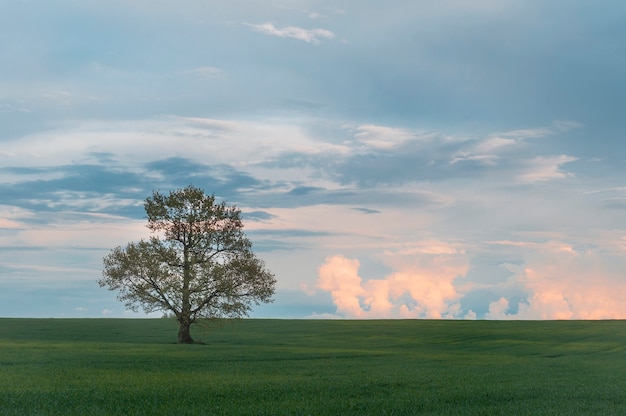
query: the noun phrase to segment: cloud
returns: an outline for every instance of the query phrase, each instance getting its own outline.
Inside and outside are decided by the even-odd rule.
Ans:
[[[522,141],[527,139],[540,138],[545,137],[551,135],[555,133],[555,129],[551,127],[542,127],[538,128],[521,129],[502,132],[491,135],[490,138],[497,138],[501,137],[517,141]],[[571,125],[574,126],[573,122]]]
[[[569,244],[563,241],[504,241],[492,242],[490,252],[500,258],[498,268],[491,271],[475,263],[476,251],[467,252],[462,243],[449,244],[436,240],[407,243],[378,255],[391,270],[385,277],[364,278],[360,272],[361,265],[358,260],[341,255],[328,256],[318,270],[318,278],[314,287],[305,285],[310,295],[314,288],[330,294],[336,309],[335,314],[345,318],[365,319],[380,318],[454,318],[475,319],[479,318],[503,320],[518,319],[626,319],[626,307],[621,296],[626,289],[623,273],[626,268],[624,237],[618,234],[601,245],[581,244]],[[500,253],[496,247],[508,250]]]
[[[560,155],[558,156],[541,156],[534,158],[527,163],[526,172],[520,174],[518,178],[521,182],[528,183],[568,178],[572,176],[573,174],[569,172],[565,172],[560,169],[562,165],[576,161],[578,158],[566,155]]]
[[[336,256],[326,259],[325,263],[320,267],[317,288],[330,292],[334,303],[337,307],[337,311],[345,316],[359,318],[365,316],[365,312],[361,306],[361,302],[366,292],[361,284],[362,280],[358,275],[359,264],[358,260],[348,259],[342,256]]]
[[[509,296],[502,296],[489,304],[489,311],[484,317],[489,319],[626,319],[626,308],[621,295],[626,289],[626,283],[623,278],[623,270],[626,270],[625,249],[620,244],[621,240],[619,236],[615,241],[605,241],[602,246],[581,246],[577,248],[569,244],[557,241],[535,242],[501,242],[522,251],[523,262],[517,265],[508,265],[513,274],[508,280],[509,284],[518,286],[525,294],[520,300]]]
[[[377,185],[399,185],[413,182],[444,181],[465,178],[482,178],[494,182],[525,184],[570,177],[571,173],[563,171],[563,165],[579,159],[568,155],[548,156],[541,154],[543,143],[537,139],[552,137],[557,138],[569,130],[579,127],[575,122],[556,122],[549,126],[490,133],[477,136],[457,134],[452,136],[443,131],[421,131],[398,127],[372,124],[364,124],[344,128],[353,139],[341,143],[352,151],[338,155],[328,155],[333,161],[333,179],[343,184],[356,184],[363,189]]]
[[[0,262],[14,267],[41,273],[43,279],[52,278],[46,275],[52,272],[63,272],[67,274],[74,274],[73,278],[83,278],[95,270],[89,268],[93,264],[82,264],[92,257],[85,252],[93,251],[96,255],[116,246],[148,236],[144,221],[130,221],[124,218],[104,219],[96,217],[88,218],[80,213],[57,213],[52,219],[46,218],[47,214],[42,214],[42,218],[36,218],[41,224],[25,224],[10,233],[4,232],[0,233],[0,246],[6,249],[20,250],[24,255],[28,255],[28,251],[37,249],[46,250],[46,255],[41,254],[27,263],[20,265],[21,259],[8,251],[0,256]],[[74,260],[71,255],[66,258],[66,252],[74,252]]]
[[[357,140],[357,141],[373,148],[384,149],[388,149],[393,148],[407,141],[415,139],[419,137],[414,133],[406,129],[368,124],[365,125],[356,126],[354,136]]]
[[[394,271],[383,279],[375,279],[363,280],[359,275],[360,261],[339,255],[328,257],[319,269],[316,287],[320,290],[329,292],[336,307],[336,313],[347,318],[454,318],[463,316],[459,302],[460,295],[452,282],[458,277],[465,275],[469,267],[466,255],[451,245],[435,241],[426,242],[395,252],[388,252],[384,254],[385,261]],[[472,311],[470,317],[475,316]]]
[[[509,318],[510,315],[507,314],[509,308],[509,304],[508,300],[502,297],[496,301],[489,303],[489,311],[485,314],[485,318],[488,319],[500,320]]]
[[[0,218],[0,229],[17,229],[21,227],[23,226],[19,223],[5,218]]]
[[[313,44],[319,44],[324,39],[333,39],[336,35],[329,30],[317,28],[318,29],[305,29],[293,26],[288,26],[281,29],[277,28],[271,23],[266,23],[262,24],[246,24],[256,31],[267,35],[285,38],[291,38],[304,41],[305,42]]]
[[[318,19],[327,18],[327,16],[323,14],[316,12],[312,12],[310,13],[309,14],[309,18],[312,19]]]
[[[479,162],[480,164],[492,166],[497,164],[496,163],[499,158],[497,155],[473,155],[465,152],[461,152],[456,154],[449,163],[453,165],[457,163],[468,161]]]
[[[199,67],[188,70],[181,71],[181,74],[186,74],[195,75],[202,78],[209,79],[219,78],[219,77],[223,76],[224,72],[222,69],[214,67],[206,66],[208,67]]]
[[[469,320],[473,320],[477,319],[477,315],[474,311],[470,309],[465,315],[465,318],[463,319]]]
[[[555,121],[551,126],[545,127],[522,129],[492,133],[483,138],[477,138],[470,141],[468,147],[463,147],[452,156],[450,164],[469,161],[474,161],[484,165],[495,166],[501,163],[512,165],[524,164],[529,165],[533,172],[520,175],[523,182],[530,182],[553,179],[559,177],[549,165],[551,160],[545,160],[540,157],[528,160],[526,153],[521,151],[530,147],[529,140],[544,138],[566,132],[582,126],[578,123],[570,121]],[[556,160],[561,164],[576,160]]]

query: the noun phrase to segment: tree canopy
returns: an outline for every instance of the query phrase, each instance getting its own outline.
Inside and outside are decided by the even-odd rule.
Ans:
[[[216,201],[214,194],[208,195],[201,189],[191,185],[185,188],[172,191],[165,195],[155,190],[145,201],[144,206],[148,221],[147,226],[153,234],[149,239],[128,243],[125,248],[117,247],[103,259],[103,276],[99,281],[100,286],[118,291],[118,299],[124,302],[126,307],[136,311],[141,306],[146,313],[162,310],[173,313],[179,323],[178,342],[191,344],[190,325],[204,319],[246,317],[254,305],[271,302],[276,282],[273,274],[267,270],[263,261],[256,257],[252,250],[252,244],[244,233],[241,212],[236,206]]]

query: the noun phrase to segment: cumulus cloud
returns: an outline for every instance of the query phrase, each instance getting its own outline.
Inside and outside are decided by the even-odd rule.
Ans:
[[[305,42],[313,44],[318,44],[325,39],[332,39],[336,36],[333,32],[328,30],[319,28],[313,29],[306,29],[293,26],[289,26],[282,28],[277,28],[271,23],[266,23],[262,24],[247,24],[256,31],[267,35],[280,37],[283,38],[291,38],[304,41]]]
[[[330,292],[334,303],[337,307],[337,311],[347,316],[356,317],[362,317],[366,314],[362,307],[361,302],[366,294],[365,290],[362,286],[362,279],[358,274],[359,264],[358,260],[349,259],[342,256],[335,256],[327,259],[323,265],[319,268],[319,278],[317,284],[318,288]]]
[[[364,280],[359,274],[360,261],[339,255],[328,257],[319,269],[317,288],[324,291],[330,292],[338,314],[347,318],[454,318],[463,316],[458,300],[462,296],[457,291],[453,283],[456,278],[467,273],[469,267],[465,253],[447,244],[435,242],[431,248],[429,244],[420,244],[402,251],[384,253],[385,262],[395,270],[385,278]],[[475,317],[472,311],[469,317]]]
[[[513,246],[525,249],[524,263],[512,269],[514,273],[510,281],[521,286],[527,293],[526,298],[515,302],[505,296],[489,304],[489,311],[484,317],[491,319],[626,319],[626,308],[621,295],[626,289],[623,270],[626,270],[626,262],[623,251],[612,252],[612,247],[582,248],[577,249],[563,242],[550,241],[545,243],[520,243]],[[618,240],[614,245],[620,245]]]
[[[502,297],[496,301],[490,303],[488,312],[484,315],[486,319],[492,319],[499,320],[508,318],[510,315],[506,314],[509,308],[509,303],[507,299]]]
[[[543,242],[513,241],[497,241],[489,244],[510,249],[504,258],[522,258],[515,263],[502,263],[499,278],[481,278],[471,255],[458,245],[434,241],[424,241],[387,251],[378,257],[392,270],[385,277],[368,279],[361,276],[359,260],[341,255],[329,256],[319,268],[315,289],[329,293],[336,308],[334,315],[355,319],[400,318],[449,318],[510,320],[517,319],[626,319],[626,308],[621,295],[626,289],[623,272],[626,268],[626,259],[623,238],[619,237],[603,246],[575,245],[553,240]],[[490,293],[499,297],[484,296]]]

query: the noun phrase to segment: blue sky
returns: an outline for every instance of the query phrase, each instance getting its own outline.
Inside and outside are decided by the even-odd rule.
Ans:
[[[626,319],[621,295],[626,289],[626,201],[624,119],[626,57],[626,4],[620,1],[510,1],[506,0],[376,1],[267,0],[255,1],[4,1],[0,4],[0,316],[39,317],[131,317],[113,293],[98,287],[103,257],[114,247],[147,237],[142,202],[154,189],[165,191],[193,184],[239,207],[245,215],[247,235],[279,281],[274,303],[257,308],[251,316],[289,318]]]

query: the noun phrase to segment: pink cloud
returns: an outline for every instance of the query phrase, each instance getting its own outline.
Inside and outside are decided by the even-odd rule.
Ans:
[[[358,260],[351,260],[341,256],[334,256],[326,259],[325,263],[319,268],[319,277],[317,283],[317,288],[330,292],[334,303],[337,307],[337,312],[354,317],[362,317],[364,312],[360,304],[360,300],[366,294],[361,285],[361,277],[357,276],[360,265]]]
[[[555,239],[543,242],[505,241],[490,242],[489,244],[509,247],[525,258],[522,264],[510,264],[504,268],[513,275],[504,282],[480,285],[484,289],[502,291],[503,295],[489,304],[485,319],[626,319],[626,306],[621,294],[626,292],[626,257],[620,247],[623,240],[617,237],[603,245],[591,248],[586,244],[574,245]],[[360,261],[339,255],[327,258],[320,268],[314,289],[329,292],[336,307],[336,315],[347,318],[477,318],[476,313],[460,308],[463,295],[477,286],[458,283],[457,277],[466,276],[470,268],[470,256],[458,246],[437,241],[423,241],[397,247],[392,251],[386,251],[378,257],[393,271],[381,278],[365,279],[359,275]],[[524,299],[518,300],[525,293]]]
[[[385,262],[396,271],[381,279],[371,279],[364,281],[358,274],[360,263],[355,259],[349,259],[340,255],[329,257],[320,268],[316,288],[330,292],[338,314],[350,318],[450,318],[461,317],[459,300],[460,296],[453,283],[454,279],[465,274],[469,267],[465,253],[440,243],[432,250],[427,246],[418,246],[395,253],[385,253]]]
[[[511,314],[509,301],[503,297],[489,305],[488,319],[626,319],[626,305],[623,301],[622,293],[626,292],[626,281],[624,274],[626,263],[623,254],[616,253],[610,254],[599,249],[582,251],[577,251],[572,248],[564,249],[566,245],[551,242],[535,247],[537,251],[529,253],[525,266],[516,271],[514,280],[526,288],[529,294],[528,298],[517,305],[517,311]]]

